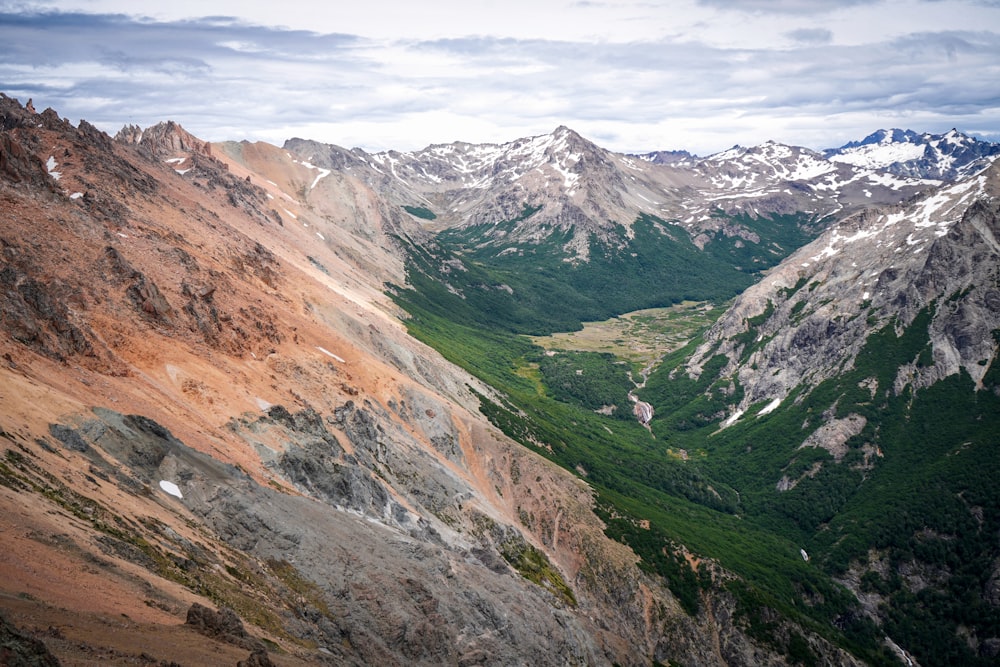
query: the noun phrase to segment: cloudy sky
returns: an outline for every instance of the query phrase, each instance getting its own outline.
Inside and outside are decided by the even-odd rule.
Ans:
[[[604,147],[622,152],[683,148],[704,156],[737,144],[752,145],[769,139],[818,149],[840,145],[880,128],[897,127],[938,133],[952,128],[1000,142],[1000,0],[447,0],[364,0],[338,1],[176,0],[142,3],[131,0],[0,0],[0,93],[55,110],[76,124],[82,118],[113,134],[125,123],[145,127],[169,118],[206,140],[248,139],[280,144],[294,135],[350,147],[409,150],[451,141],[504,142],[569,126]]]

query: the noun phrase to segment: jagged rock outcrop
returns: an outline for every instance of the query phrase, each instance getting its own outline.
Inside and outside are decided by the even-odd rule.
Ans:
[[[230,609],[224,607],[217,610],[213,610],[198,603],[194,603],[187,611],[185,624],[193,628],[206,636],[251,650],[255,653],[263,650],[266,656],[266,650],[260,642],[249,635],[239,617]]]
[[[72,356],[91,357],[95,355],[92,337],[74,323],[67,302],[73,301],[80,302],[83,296],[68,286],[60,283],[47,285],[34,278],[23,273],[12,263],[0,268],[0,282],[2,305],[0,324],[12,338],[58,360]],[[15,255],[16,249],[8,246],[5,250]]]
[[[154,156],[162,159],[171,158],[183,153],[212,156],[211,144],[198,139],[172,121],[165,121],[145,129],[132,125],[125,126],[115,135],[115,140],[123,143],[136,145],[144,149]]]

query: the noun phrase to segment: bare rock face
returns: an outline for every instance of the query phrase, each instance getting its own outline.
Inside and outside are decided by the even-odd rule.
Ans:
[[[56,180],[50,174],[44,159],[35,154],[39,147],[36,140],[26,128],[37,123],[34,112],[23,107],[15,100],[0,94],[0,149],[0,176],[6,181],[22,189],[29,189],[37,194],[42,193],[52,194],[58,191]]]
[[[125,294],[128,299],[136,310],[153,320],[172,325],[172,316],[174,311],[155,283],[142,273],[134,269],[118,250],[110,246],[105,249],[105,254],[113,273],[126,285]]]
[[[0,300],[3,306],[0,325],[16,340],[50,356],[61,359],[71,356],[93,356],[94,352],[90,337],[75,324],[64,300],[69,289],[62,285],[47,285],[22,273],[15,266],[8,265],[0,269]]]
[[[249,635],[240,619],[231,609],[223,608],[216,611],[195,602],[188,610],[185,623],[204,635],[251,650],[255,652],[264,650],[259,641]]]
[[[143,130],[135,126],[125,126],[118,133],[114,139],[123,143],[135,144],[144,148],[154,155],[161,158],[172,157],[179,153],[195,153],[211,157],[211,145],[207,142],[199,140],[173,121],[166,121]]]
[[[143,133],[142,128],[136,125],[130,124],[122,127],[115,135],[114,140],[123,143],[133,145],[138,145],[141,140]]]
[[[810,447],[818,447],[827,450],[837,463],[843,458],[847,451],[846,443],[850,438],[859,434],[864,428],[867,422],[865,417],[853,413],[839,419],[833,419],[824,424],[806,438],[799,448]]]
[[[6,665],[10,667],[58,667],[61,663],[49,650],[43,642],[29,635],[22,632],[0,614],[0,664]]]
[[[246,660],[240,661],[237,663],[237,667],[277,667],[271,660],[267,650],[262,648],[256,648]]]
[[[654,410],[652,405],[646,402],[637,400],[633,407],[633,414],[639,422],[641,424],[648,427],[654,415]]]
[[[993,568],[989,578],[984,586],[983,597],[992,607],[1000,607],[1000,558],[993,562]]]
[[[997,264],[1000,259],[1000,211],[995,204],[978,201],[970,207],[962,219],[931,247],[925,269],[915,282],[915,287],[926,301],[937,297],[939,305],[930,329],[933,346],[933,366],[915,371],[917,386],[930,384],[944,376],[965,370],[981,388],[985,368],[981,362],[994,358],[998,342],[993,333],[1000,325],[1000,290],[996,289],[998,273]],[[956,294],[959,298],[945,299]]]
[[[55,187],[45,168],[44,164],[27,151],[17,140],[9,134],[0,135],[0,173],[11,182],[45,190],[55,191]]]

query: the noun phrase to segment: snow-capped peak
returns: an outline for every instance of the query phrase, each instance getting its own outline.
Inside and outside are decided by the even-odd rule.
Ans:
[[[898,175],[925,179],[952,180],[974,173],[989,165],[994,157],[1000,154],[1000,144],[978,140],[953,129],[941,135],[927,133],[919,134],[910,130],[891,129],[877,131],[859,142],[851,142],[837,149],[829,149],[823,152],[829,160],[869,169],[888,171]]]

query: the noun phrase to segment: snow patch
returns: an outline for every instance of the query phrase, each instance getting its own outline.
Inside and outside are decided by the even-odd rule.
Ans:
[[[179,488],[175,483],[166,480],[162,480],[158,483],[161,489],[168,494],[176,497],[182,500],[183,496]]]
[[[341,363],[347,363],[344,359],[339,356],[320,346],[317,346],[316,349],[328,356]]]
[[[870,169],[879,169],[887,167],[894,163],[911,161],[920,159],[924,152],[924,146],[916,143],[902,142],[881,142],[856,147],[840,154],[830,156],[829,161],[834,162],[839,162]]]
[[[48,174],[55,180],[59,180],[62,174],[59,171],[55,171],[57,164],[53,156],[50,156],[46,162],[46,166]]]
[[[759,411],[757,417],[762,416],[768,414],[772,412],[781,404],[782,400],[781,398],[775,398],[766,406]]]
[[[321,179],[327,176],[331,173],[331,170],[322,168],[314,165],[307,161],[294,161],[292,162],[297,162],[308,169],[313,170],[318,170],[319,174],[314,179],[308,189],[313,189]],[[379,171],[377,167],[375,171]]]
[[[722,423],[722,427],[726,427],[730,426],[736,422],[744,413],[744,409],[739,409],[725,420]]]

